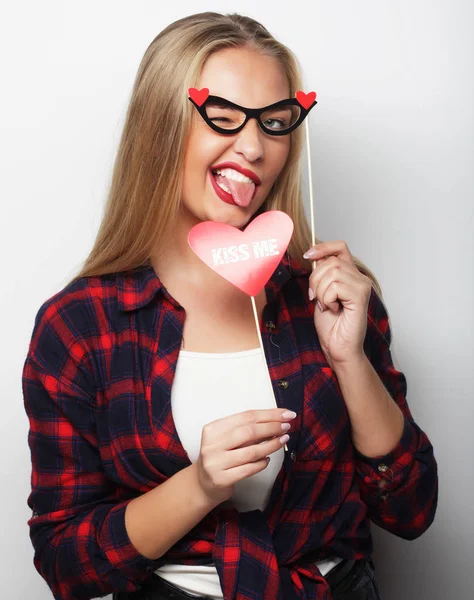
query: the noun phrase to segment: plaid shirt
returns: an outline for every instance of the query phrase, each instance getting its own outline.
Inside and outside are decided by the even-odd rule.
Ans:
[[[171,388],[180,349],[185,311],[162,285],[150,264],[127,272],[78,279],[44,303],[38,312],[23,372],[24,402],[30,425],[28,440],[32,457],[31,493],[27,501],[34,514],[28,521],[36,568],[59,600],[89,599],[117,591],[134,591],[163,563],[215,564],[225,600],[251,598],[264,600],[333,599],[327,583],[314,562],[330,556],[359,559],[372,553],[370,521],[408,541],[420,536],[433,521],[438,499],[437,465],[429,439],[414,421],[406,401],[406,379],[393,366],[390,350],[390,328],[384,306],[372,290],[364,351],[405,418],[404,432],[397,446],[388,454],[373,459],[362,455],[352,445],[350,421],[337,380],[324,358],[314,325],[314,307],[307,294],[310,273],[285,255],[265,287],[267,296],[261,326],[262,338],[277,405],[297,412],[281,471],[276,478],[266,509],[240,513],[234,508],[215,507],[203,520],[156,561],[137,553],[126,532],[124,517],[129,500],[148,491],[191,464],[177,434],[171,414]],[[382,478],[387,482],[383,489],[377,484]]]

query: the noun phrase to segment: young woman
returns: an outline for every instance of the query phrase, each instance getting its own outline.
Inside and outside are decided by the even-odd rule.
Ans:
[[[43,304],[37,315],[23,375],[25,406],[30,422],[29,442],[32,459],[32,490],[27,503],[34,513],[28,523],[35,551],[34,564],[58,600],[80,600],[113,593],[116,600],[173,598],[344,599],[380,599],[374,573],[370,520],[403,539],[418,538],[432,523],[437,505],[437,466],[429,439],[414,421],[406,401],[406,379],[392,364],[388,318],[376,278],[351,254],[343,241],[320,242],[307,254],[311,242],[300,190],[301,125],[308,111],[294,102],[296,91],[304,89],[295,57],[258,22],[246,17],[207,12],[178,20],[160,33],[149,46],[139,68],[114,169],[108,201],[96,243],[81,272],[68,286]],[[250,298],[197,259],[186,241],[191,226],[208,219],[244,229],[256,215],[275,209],[286,212],[294,221],[294,233],[286,254],[256,301],[263,345],[278,408],[267,382]],[[199,102],[192,102],[190,87],[203,94]]]

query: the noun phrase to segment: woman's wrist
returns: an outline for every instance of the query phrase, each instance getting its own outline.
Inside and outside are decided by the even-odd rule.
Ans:
[[[202,505],[203,508],[207,508],[209,512],[215,508],[223,502],[215,498],[210,496],[201,484],[199,477],[197,461],[186,468],[188,469],[191,477],[191,483],[195,500],[198,504]]]

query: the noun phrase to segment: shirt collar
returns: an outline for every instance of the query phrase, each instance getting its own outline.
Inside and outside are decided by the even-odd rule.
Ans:
[[[164,287],[150,262],[148,261],[143,265],[126,271],[122,271],[116,274],[118,306],[120,310],[127,312],[142,308],[150,303],[158,293],[163,293]],[[265,286],[268,302],[272,302],[286,282],[293,277],[306,276],[310,275],[310,270],[291,258],[286,252],[269,280]]]

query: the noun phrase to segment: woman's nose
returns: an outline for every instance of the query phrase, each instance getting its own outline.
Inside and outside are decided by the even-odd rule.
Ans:
[[[244,128],[238,133],[234,145],[235,150],[246,158],[247,161],[254,162],[264,157],[263,156],[264,150],[262,140],[262,136],[266,134],[261,129],[255,118],[251,118],[246,124]]]

